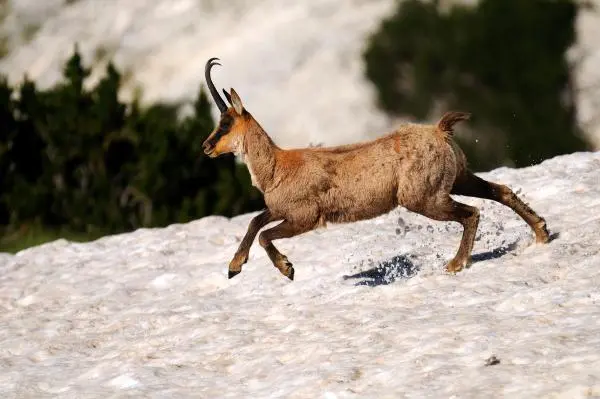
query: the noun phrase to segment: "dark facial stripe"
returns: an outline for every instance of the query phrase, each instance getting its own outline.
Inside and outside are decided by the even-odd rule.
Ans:
[[[233,119],[230,115],[224,114],[219,123],[218,128],[214,135],[210,141],[210,146],[215,146],[217,142],[221,139],[221,137],[227,134],[230,130],[233,124]]]

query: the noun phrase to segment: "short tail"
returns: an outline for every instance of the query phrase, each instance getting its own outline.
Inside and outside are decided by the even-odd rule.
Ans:
[[[472,114],[464,112],[457,112],[451,111],[446,113],[445,113],[437,124],[437,128],[442,132],[446,133],[449,137],[453,135],[453,126],[457,123],[464,120],[468,120]]]

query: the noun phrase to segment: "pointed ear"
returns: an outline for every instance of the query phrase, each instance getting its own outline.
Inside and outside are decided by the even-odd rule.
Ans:
[[[239,115],[242,115],[244,107],[240,98],[233,88],[230,90],[231,98],[231,103],[235,110]]]

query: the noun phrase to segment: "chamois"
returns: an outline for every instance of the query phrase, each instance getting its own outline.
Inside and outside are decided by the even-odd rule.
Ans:
[[[247,262],[250,248],[258,232],[270,222],[282,221],[277,225],[260,233],[259,242],[276,268],[293,281],[294,268],[285,255],[281,254],[273,244],[274,240],[296,236],[326,224],[350,222],[368,219],[387,213],[399,206],[438,221],[452,221],[460,223],[464,228],[459,250],[445,268],[453,274],[460,271],[469,263],[479,220],[479,209],[456,201],[451,194],[490,199],[509,207],[525,220],[535,234],[538,244],[550,241],[545,221],[515,195],[508,187],[483,180],[468,170],[465,155],[453,140],[453,127],[457,122],[469,119],[470,114],[461,112],[447,112],[436,125],[406,124],[389,134],[369,142],[326,148],[283,149],[277,146],[244,106],[235,90],[222,91],[231,106],[227,106],[212,82],[210,72],[213,65],[220,65],[217,58],[211,58],[205,65],[205,79],[212,97],[221,113],[219,123],[203,144],[204,153],[212,158],[227,153],[234,153],[242,157],[250,173],[253,185],[263,193],[266,209],[252,219],[239,247],[229,265],[229,279],[240,273],[243,265]]]

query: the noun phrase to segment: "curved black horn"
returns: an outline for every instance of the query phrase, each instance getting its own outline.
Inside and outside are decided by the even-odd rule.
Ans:
[[[225,112],[228,108],[223,100],[220,96],[211,79],[210,73],[211,69],[214,65],[222,65],[217,62],[220,59],[216,58],[212,58],[207,61],[205,68],[205,78],[210,92],[215,102],[221,113]]]
[[[232,104],[231,96],[230,95],[225,89],[222,89],[224,95],[226,99],[229,103],[230,104]]]

